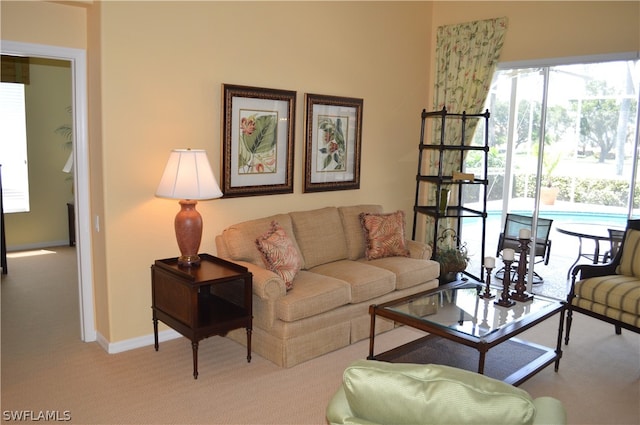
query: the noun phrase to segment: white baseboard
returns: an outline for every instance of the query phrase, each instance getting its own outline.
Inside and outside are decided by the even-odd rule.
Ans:
[[[115,354],[152,345],[154,344],[154,335],[150,334],[140,337],[138,337],[114,343],[111,343],[99,333],[97,333],[96,341],[108,354]],[[158,332],[158,338],[159,342],[169,341],[183,336],[172,329],[171,329]]]

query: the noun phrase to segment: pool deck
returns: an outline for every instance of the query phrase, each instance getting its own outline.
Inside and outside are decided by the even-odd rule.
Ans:
[[[535,271],[545,279],[543,284],[533,286],[532,292],[549,296],[560,299],[565,299],[570,285],[567,275],[571,267],[577,259],[579,250],[579,238],[558,232],[555,227],[562,223],[576,223],[603,224],[624,228],[626,223],[626,210],[618,207],[608,207],[600,205],[589,205],[558,201],[553,206],[541,205],[539,215],[554,219],[550,235],[551,245],[549,265],[539,263],[534,266]],[[502,262],[496,254],[499,235],[502,231],[501,216],[502,201],[492,201],[487,204],[488,215],[485,246],[485,255],[498,257],[496,261],[496,269],[502,268]],[[530,211],[534,202],[530,199],[514,199],[508,204],[511,212]],[[481,234],[475,231],[467,232],[463,229],[463,238],[469,247],[478,246],[474,244],[473,237],[466,237]],[[583,240],[583,252],[592,253],[595,249],[595,240]],[[600,243],[600,253],[606,252],[610,247],[609,243],[605,241]],[[478,265],[473,265],[475,257],[470,264],[470,269],[474,272],[480,269]],[[581,258],[578,264],[589,263],[587,259]]]

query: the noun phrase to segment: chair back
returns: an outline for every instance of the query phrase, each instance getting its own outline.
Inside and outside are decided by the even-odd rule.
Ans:
[[[618,252],[614,256],[613,254],[611,262],[617,267],[620,263],[625,242],[628,233],[627,231],[631,229],[634,230],[640,230],[640,219],[629,219],[627,222],[627,226],[624,232],[623,231],[623,236],[619,244]]]
[[[609,237],[611,246],[610,249],[610,256],[611,258],[615,257],[618,251],[624,237],[625,231],[616,229],[608,229]]]
[[[525,228],[531,230],[533,235],[532,225],[533,221],[533,217],[516,214],[508,213],[506,217],[505,225],[502,240],[502,245],[499,249],[509,248],[513,249],[519,253],[519,234],[520,230]],[[537,227],[535,247],[535,257],[545,257],[545,262],[548,261],[548,250],[550,246],[550,242],[549,237],[553,220],[539,217],[537,223]]]
[[[629,219],[627,225],[627,229],[640,230],[640,219]]]

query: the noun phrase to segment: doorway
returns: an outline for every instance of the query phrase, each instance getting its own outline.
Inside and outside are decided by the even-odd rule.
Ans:
[[[495,253],[507,212],[553,220],[552,243],[550,266],[566,258],[563,273],[552,273],[567,277],[567,270],[576,259],[578,241],[556,232],[555,228],[567,223],[594,224],[610,227],[624,227],[627,219],[639,214],[640,195],[638,185],[638,114],[640,63],[636,58],[585,58],[570,64],[552,64],[536,66],[503,65],[495,74],[485,107],[491,112],[489,135],[489,169],[487,234],[486,245],[487,252]]]
[[[80,307],[80,335],[82,340],[86,342],[95,341],[97,337],[94,318],[92,265],[91,258],[92,253],[89,178],[88,134],[87,73],[86,53],[84,50],[36,44],[7,41],[2,41],[1,48],[1,54],[16,56],[26,56],[69,61],[71,65],[73,96],[72,101],[73,154],[73,158],[75,166],[74,181],[74,195],[76,226],[76,247],[78,271],[78,283]]]

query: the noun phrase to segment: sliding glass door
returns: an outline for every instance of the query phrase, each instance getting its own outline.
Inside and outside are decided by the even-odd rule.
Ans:
[[[485,106],[491,113],[489,136],[490,140],[487,233],[486,252],[492,255],[497,252],[498,239],[508,212],[553,220],[552,247],[549,265],[558,268],[549,273],[564,278],[577,257],[579,248],[590,252],[595,251],[594,240],[582,239],[556,231],[570,224],[580,224],[583,229],[592,224],[614,228],[624,227],[627,217],[640,215],[640,189],[638,185],[638,155],[637,126],[640,71],[639,61],[612,61],[607,62],[506,69],[497,71]],[[602,255],[607,247],[602,245]]]

